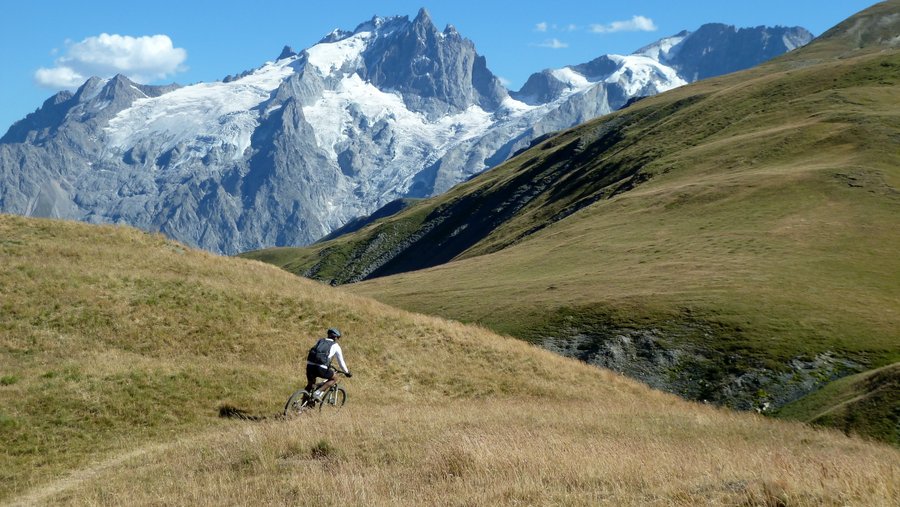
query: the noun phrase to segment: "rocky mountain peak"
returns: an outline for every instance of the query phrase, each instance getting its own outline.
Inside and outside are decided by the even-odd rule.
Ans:
[[[69,109],[76,103],[73,93],[66,90],[56,93],[44,102],[41,107],[32,113],[28,114],[25,118],[14,123],[0,140],[0,144],[5,143],[19,143],[37,139],[44,136],[48,130],[56,127],[61,123]]]
[[[352,30],[346,30],[339,28],[333,30],[319,41],[319,44],[326,43],[334,43],[364,32],[373,32],[376,36],[381,36],[389,34],[399,28],[409,25],[410,21],[408,16],[391,16],[383,17],[375,15],[369,20],[359,24]]]
[[[677,46],[677,51],[673,51],[669,54],[666,62],[674,68],[686,79],[691,82],[752,67],[810,42],[813,37],[811,33],[802,27],[766,27],[740,28],[720,23],[711,23],[703,25],[683,39]]]
[[[553,75],[553,71],[548,68],[540,72],[532,74],[519,91],[510,93],[512,97],[521,102],[534,106],[551,102],[559,98],[568,89],[567,85]]]
[[[632,83],[611,104],[620,107],[632,98],[655,93],[683,84],[752,67],[810,42],[812,34],[800,27],[768,27],[740,28],[720,23],[708,23],[693,32],[685,30],[643,47],[628,56],[603,55],[588,62],[559,69],[548,69],[532,75],[520,90],[511,94],[515,98],[530,105],[543,104],[557,100],[572,91],[603,83]]]
[[[423,7],[414,20],[373,41],[363,54],[365,63],[364,78],[380,89],[390,89],[400,92],[409,108],[434,118],[452,112],[465,111],[469,106],[477,105],[487,110],[495,110],[507,94],[498,79],[487,69],[486,60],[476,53],[474,42],[458,35],[455,30],[449,28],[443,33],[438,30],[427,11]]]
[[[285,45],[280,54],[276,60],[280,60],[297,56],[297,54],[290,45]]]
[[[108,80],[96,76],[92,76],[80,87],[77,90],[74,97],[77,102],[85,102],[96,96],[103,88],[106,84]]]
[[[418,25],[434,27],[430,14],[425,7],[421,7],[413,21],[413,25]]]
[[[126,76],[120,73],[119,73],[108,80],[101,93],[113,93],[124,90],[135,85],[136,84]]]
[[[123,74],[116,74],[105,83],[94,98],[89,101],[90,106],[89,110],[93,112],[108,109],[110,113],[114,111],[116,112],[129,106],[135,100],[139,98],[144,98],[149,96],[145,89],[149,90],[154,87],[146,87],[133,81]]]

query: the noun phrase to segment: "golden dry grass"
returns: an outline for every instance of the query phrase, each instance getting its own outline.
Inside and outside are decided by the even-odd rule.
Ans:
[[[475,504],[534,505],[657,504],[896,505],[900,454],[896,449],[829,432],[685,402],[621,377],[478,328],[406,312],[295,277],[270,265],[194,252],[164,238],[127,229],[0,216],[0,378],[0,441],[0,501],[28,504],[163,504],[470,505]],[[351,400],[340,413],[285,421],[275,418],[288,394],[303,380],[299,361],[315,336],[331,324],[343,328],[345,354],[356,376],[346,381]],[[215,412],[223,402],[267,418],[260,422],[220,419]]]
[[[261,503],[271,505],[710,505],[897,505],[900,468],[897,452],[838,435],[682,403],[649,393],[624,404],[621,396],[574,396],[570,399],[449,401],[436,404],[392,404],[384,406],[356,403],[334,415],[317,415],[287,422],[237,423],[215,434],[187,440],[156,453],[137,456],[128,463],[92,477],[52,500],[76,504],[197,505]]]

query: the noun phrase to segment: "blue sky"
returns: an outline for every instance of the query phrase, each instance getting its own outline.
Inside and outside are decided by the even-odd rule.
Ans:
[[[517,90],[532,72],[586,62],[604,53],[626,54],[660,38],[710,22],[721,22],[741,27],[764,25],[803,26],[817,35],[856,12],[874,4],[875,0],[757,0],[750,2],[645,0],[617,1],[593,0],[515,1],[352,0],[310,1],[154,0],[148,3],[101,0],[27,0],[3,2],[0,24],[0,60],[3,70],[0,91],[0,135],[62,87],[73,87],[90,73],[114,73],[115,69],[149,83],[190,83],[215,80],[252,68],[276,57],[285,44],[298,50],[311,46],[334,28],[350,29],[373,16],[407,15],[413,18],[420,7],[426,7],[439,28],[452,23],[462,35],[474,41],[479,54],[486,55],[489,68]]]

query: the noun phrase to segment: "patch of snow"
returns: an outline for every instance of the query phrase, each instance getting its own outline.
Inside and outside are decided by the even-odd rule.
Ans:
[[[592,83],[584,76],[575,71],[569,67],[565,67],[563,68],[551,70],[551,76],[577,90],[585,89],[591,87],[593,83]]]
[[[144,97],[148,97],[145,92],[144,92],[139,88],[133,84],[132,83],[131,88],[138,92]]]
[[[675,70],[649,57],[641,55],[631,55],[627,56],[615,55],[608,55],[610,59],[616,62],[620,65],[619,69],[610,75],[604,82],[620,84],[627,95],[632,96],[646,95],[648,91],[659,93],[687,84],[678,74]]]
[[[263,114],[263,117],[267,117],[272,113],[282,108],[284,104],[275,104],[275,105],[268,107]]]
[[[501,104],[501,111],[514,114],[518,113],[521,114],[533,110],[539,106],[532,106],[524,102],[519,101],[508,95],[503,100]]]
[[[417,174],[445,156],[449,151],[475,142],[494,128],[507,128],[512,132],[523,132],[551,109],[559,105],[530,106],[509,97],[505,98],[498,111],[491,113],[475,105],[459,112],[430,121],[426,115],[408,109],[399,93],[380,90],[354,73],[343,77],[332,90],[326,90],[316,102],[303,108],[304,119],[311,125],[317,144],[337,166],[340,153],[359,138],[365,138],[372,135],[371,126],[378,124],[378,129],[388,131],[394,140],[378,151],[388,159],[370,168],[362,168],[363,173],[346,177],[343,186],[350,192],[371,196],[378,206],[404,194],[412,184]]]
[[[204,83],[183,87],[154,98],[147,97],[135,100],[131,107],[120,112],[112,119],[104,130],[108,137],[110,145],[124,151],[139,143],[151,140],[159,155],[180,144],[184,144],[198,156],[202,157],[213,147],[229,145],[237,149],[232,150],[234,159],[240,158],[249,145],[252,133],[258,125],[259,114],[255,108],[268,99],[281,83],[295,71],[292,65],[298,57],[292,57],[267,64],[243,77],[227,83],[223,82]]]
[[[113,102],[110,100],[105,100],[92,104],[88,103],[87,109],[94,112],[100,111],[104,109],[109,106]]]
[[[453,145],[483,134],[492,126],[492,115],[477,106],[472,106],[465,111],[443,117],[435,121],[429,121],[425,115],[408,110],[399,94],[385,92],[364,81],[356,73],[343,78],[336,90],[327,90],[315,104],[303,108],[304,117],[313,127],[317,144],[336,160],[338,156],[334,148],[347,139],[346,133],[354,127],[359,115],[363,116],[370,125],[383,121],[390,124],[395,134],[404,140],[404,144],[412,148],[396,153],[394,161],[396,167],[407,165],[411,167],[420,163],[424,155],[426,163],[435,161]]]
[[[679,46],[690,34],[678,35],[664,38],[652,44],[640,49],[633,54],[639,56],[645,56],[659,62],[665,63],[675,56],[680,48]]]
[[[783,42],[788,52],[792,51],[804,45],[801,41],[796,38],[792,37],[786,34],[781,37]]]
[[[317,68],[323,76],[328,76],[343,67],[345,63],[356,61],[365,49],[369,40],[372,36],[372,32],[357,32],[349,37],[333,42],[324,42],[317,44],[306,50],[308,57],[308,63]]]

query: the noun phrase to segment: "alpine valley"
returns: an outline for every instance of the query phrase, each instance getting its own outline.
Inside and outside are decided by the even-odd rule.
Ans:
[[[900,99],[900,0],[878,4],[844,21],[804,47],[747,70],[693,83],[643,100],[540,141],[531,148],[439,196],[423,200],[344,235],[304,248],[273,248],[245,255],[318,279],[405,309],[477,324],[628,375],[686,398],[837,426],[844,431],[900,443],[900,228]]]
[[[618,109],[632,101],[702,79],[747,68],[808,43],[813,36],[803,28],[742,28],[713,24],[665,38],[628,56],[604,55],[586,63],[535,73],[517,93],[506,90],[470,41],[449,26],[439,31],[423,8],[416,17],[376,17],[351,31],[334,30],[317,44],[298,53],[286,47],[275,61],[221,81],[183,86],[144,86],[119,75],[109,79],[91,78],[74,93],[63,91],[48,99],[39,109],[13,125],[0,140],[0,211],[29,216],[73,219],[94,223],[125,223],[218,253],[231,254],[263,247],[310,244],[357,217],[365,216],[398,199],[434,196],[501,162],[546,135]]]
[[[900,506],[900,99],[900,0],[888,0],[856,14],[803,46],[760,63],[809,39],[802,29],[743,29],[714,24],[677,34],[635,52],[534,74],[518,92],[504,89],[471,44],[450,27],[438,32],[424,11],[415,18],[376,18],[350,32],[335,31],[313,47],[218,82],[179,87],[144,86],[121,77],[89,80],[74,93],[60,93],[8,131],[0,144],[0,205],[0,265],[0,505],[674,506]],[[347,402],[295,413],[285,402],[306,385],[307,348],[334,326],[351,373],[339,379]],[[158,3],[117,5],[111,16],[162,24],[174,15]],[[251,23],[241,2],[217,2],[224,32],[235,22],[273,32],[270,23]],[[227,256],[210,253],[310,242],[327,233],[330,239]],[[299,8],[290,12],[252,11],[266,21],[278,13],[293,28]],[[55,7],[46,17],[82,27]],[[176,12],[199,37],[209,29]],[[321,7],[323,16],[347,7],[345,2]],[[684,9],[683,3],[666,2],[664,12]]]

